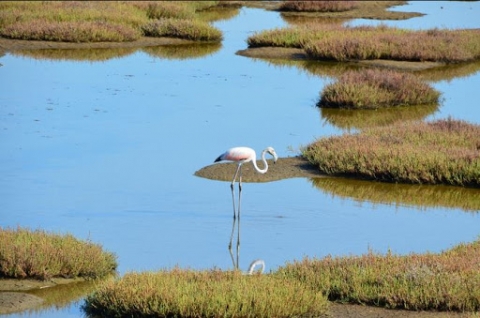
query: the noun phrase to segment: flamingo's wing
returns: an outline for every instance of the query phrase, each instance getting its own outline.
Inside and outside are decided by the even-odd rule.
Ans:
[[[216,162],[223,160],[227,160],[240,162],[246,162],[252,160],[252,159],[255,155],[253,149],[246,147],[235,147],[230,149],[223,154],[218,157],[215,161]]]

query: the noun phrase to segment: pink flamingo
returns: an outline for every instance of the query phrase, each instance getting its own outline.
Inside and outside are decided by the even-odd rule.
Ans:
[[[234,161],[239,162],[231,184],[231,188],[233,189],[236,178],[240,171],[239,186],[239,191],[241,191],[241,170],[242,164],[251,161],[256,171],[262,174],[266,173],[268,169],[268,164],[265,158],[266,153],[268,153],[274,157],[274,164],[278,159],[277,155],[275,151],[272,147],[268,147],[262,151],[261,157],[264,164],[264,168],[260,169],[257,165],[256,160],[256,155],[255,151],[251,148],[247,147],[235,147],[228,150],[217,158],[214,162],[218,162],[224,160]]]
[[[278,158],[276,152],[272,147],[268,147],[262,151],[261,157],[265,167],[261,169],[257,166],[256,159],[256,153],[252,148],[246,147],[235,147],[228,150],[217,158],[214,162],[218,162],[223,160],[234,161],[238,163],[236,171],[232,180],[231,186],[233,207],[233,220],[231,236],[228,248],[235,268],[238,269],[240,238],[240,215],[242,183],[242,171],[241,173],[242,164],[251,161],[256,171],[263,174],[267,172],[268,168],[268,164],[265,157],[266,153],[272,155],[274,159],[274,164]],[[232,251],[232,243],[237,215],[238,215],[237,247],[236,254],[236,262],[235,262]],[[239,195],[238,214],[235,208],[234,184],[238,174],[239,176]]]

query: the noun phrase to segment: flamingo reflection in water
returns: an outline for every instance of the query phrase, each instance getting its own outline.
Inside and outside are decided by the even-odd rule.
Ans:
[[[233,207],[233,222],[229,245],[228,247],[235,269],[238,269],[239,259],[240,233],[240,220],[241,202],[242,180],[242,165],[251,161],[256,171],[262,174],[266,173],[268,169],[268,164],[265,157],[267,153],[274,157],[274,163],[279,159],[275,151],[272,147],[268,147],[262,151],[261,158],[265,167],[261,169],[257,166],[256,159],[256,153],[252,148],[246,147],[234,147],[219,156],[214,162],[224,161],[224,160],[237,162],[237,167],[231,183],[231,188]],[[235,260],[232,251],[232,243],[235,230],[235,224],[238,217],[237,230],[236,261]],[[237,176],[239,177],[238,209],[238,213],[236,209],[235,200],[234,186]],[[253,272],[253,268],[257,265],[262,265],[262,273],[265,266],[265,263],[261,260],[256,260],[250,266],[248,270]]]

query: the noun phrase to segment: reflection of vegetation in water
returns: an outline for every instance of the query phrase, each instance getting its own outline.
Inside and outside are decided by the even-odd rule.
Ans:
[[[256,58],[266,62],[270,65],[289,67],[295,67],[310,74],[324,78],[339,77],[347,71],[365,69],[375,67],[381,67],[383,66],[373,64],[371,65],[362,63],[352,62],[317,61],[313,60],[296,60],[282,59]],[[418,75],[420,79],[428,81],[434,81],[451,80],[455,78],[469,76],[474,74],[480,70],[480,61],[476,61],[474,62],[458,63],[446,65],[438,67],[426,68],[428,69],[417,71],[413,70],[413,74]],[[405,70],[409,71],[409,66],[405,66]],[[384,67],[389,66],[386,63]],[[396,68],[401,68],[401,66]]]
[[[223,46],[219,43],[210,43],[206,44],[172,45],[164,46],[148,47],[142,48],[143,51],[150,55],[154,57],[159,57],[169,59],[178,59],[180,60],[185,59],[198,58],[213,54],[219,50]]]
[[[349,63],[327,62],[323,61],[301,60],[284,59],[264,58],[252,58],[257,59],[268,63],[268,65],[280,68],[284,67],[287,68],[292,68],[294,67],[302,71],[305,71],[307,74],[317,76],[324,78],[337,77],[347,71],[352,70],[358,70],[363,66],[353,63]]]
[[[438,109],[438,104],[436,105],[425,105],[402,107],[388,108],[373,110],[363,110],[319,108],[322,119],[327,122],[337,127],[348,130],[353,129],[361,129],[376,126],[386,126],[397,122],[401,122],[409,120],[421,120],[430,115],[434,114]]]
[[[24,56],[36,59],[79,61],[104,61],[115,58],[125,57],[135,52],[138,48],[93,48],[89,49],[49,49],[27,50],[16,51],[11,54],[19,56]]]
[[[332,194],[341,197],[353,198],[360,201],[368,201],[398,206],[412,206],[424,208],[434,207],[457,208],[467,211],[472,211],[476,212],[480,210],[480,189],[434,185],[419,185],[393,184],[359,180],[338,178],[310,178],[312,184],[321,190]]]
[[[207,22],[215,22],[224,20],[228,20],[238,15],[240,11],[240,7],[237,7],[232,6],[228,7],[215,7],[205,10],[197,12],[197,16],[199,20]]]
[[[113,279],[114,275],[112,275],[104,279],[99,279],[75,282],[75,283],[62,284],[52,287],[40,289],[36,289],[28,292],[29,293],[42,298],[44,301],[40,306],[30,310],[32,312],[38,312],[47,311],[54,307],[57,309],[63,308],[68,306],[73,302],[77,302],[84,298],[87,295],[95,291],[99,285],[109,280]]]
[[[424,80],[431,81],[437,81],[450,80],[461,77],[466,77],[474,74],[480,71],[480,61],[473,62],[461,63],[456,64],[452,64],[440,67],[425,70],[414,73],[418,75],[418,76]]]

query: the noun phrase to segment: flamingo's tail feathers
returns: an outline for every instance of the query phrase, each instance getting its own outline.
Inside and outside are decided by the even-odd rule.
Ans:
[[[221,155],[217,158],[216,159],[214,162],[218,162],[224,159],[222,159],[223,155],[224,154]]]

